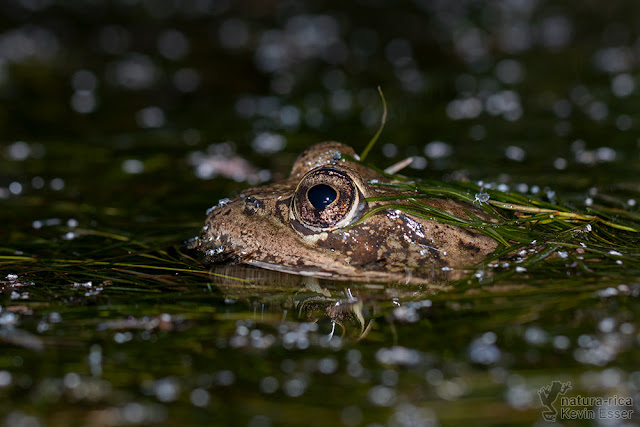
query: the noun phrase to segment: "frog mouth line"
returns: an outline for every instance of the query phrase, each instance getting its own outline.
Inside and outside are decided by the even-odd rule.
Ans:
[[[352,274],[335,272],[311,268],[307,269],[300,269],[300,267],[290,267],[280,264],[275,264],[256,260],[246,261],[246,264],[251,266],[288,274],[323,279],[350,281],[359,281]],[[415,270],[408,268],[403,273],[397,272],[391,272],[369,271],[364,274],[369,277],[364,281],[370,281],[374,282],[382,280],[389,282],[394,282],[406,284],[415,283],[413,284],[426,283],[433,284],[437,282],[438,277],[425,277],[419,274],[415,274]],[[442,274],[456,274],[452,268],[451,270],[442,270]],[[464,272],[463,268],[456,273]],[[358,277],[362,280],[362,274]]]
[[[336,274],[330,272],[319,270],[306,270],[298,268],[290,267],[280,264],[274,264],[262,261],[252,260],[247,262],[247,264],[257,267],[275,271],[297,275],[301,275],[310,277],[314,277],[329,278],[335,279]]]

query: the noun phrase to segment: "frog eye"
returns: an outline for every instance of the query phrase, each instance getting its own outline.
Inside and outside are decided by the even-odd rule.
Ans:
[[[308,189],[307,194],[307,198],[310,203],[318,210],[322,210],[326,208],[332,204],[336,199],[338,194],[336,190],[332,187],[328,185],[324,184],[318,184]]]
[[[322,167],[311,171],[302,178],[294,194],[292,205],[292,219],[296,220],[299,224],[312,231],[328,231],[343,227],[353,222],[365,206],[362,194],[352,177],[345,171],[332,167]]]

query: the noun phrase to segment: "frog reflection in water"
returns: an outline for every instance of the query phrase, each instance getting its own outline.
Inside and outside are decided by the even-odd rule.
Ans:
[[[413,216],[390,206],[407,203],[407,194],[392,188],[370,184],[376,181],[390,181],[385,176],[363,165],[345,159],[356,155],[350,147],[336,142],[324,142],[311,147],[300,154],[293,166],[290,177],[284,181],[247,190],[227,203],[214,208],[209,215],[200,237],[195,242],[198,249],[204,252],[207,263],[230,262],[246,264],[283,272],[341,280],[414,283],[427,283],[436,278],[456,278],[462,276],[456,267],[471,267],[496,249],[496,241],[478,232]],[[489,221],[489,217],[473,205],[461,201],[431,197],[422,202],[461,218],[468,218],[467,212]],[[399,198],[387,201],[369,201],[371,197]],[[362,217],[372,209],[381,209],[368,216]]]

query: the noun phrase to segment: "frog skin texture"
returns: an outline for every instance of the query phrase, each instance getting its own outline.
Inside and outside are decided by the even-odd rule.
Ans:
[[[290,177],[280,182],[246,190],[241,194],[212,208],[200,235],[195,241],[195,247],[203,252],[206,263],[235,263],[251,265],[277,271],[329,279],[371,282],[426,283],[462,277],[464,269],[476,265],[497,248],[497,241],[479,232],[418,217],[392,207],[384,209],[384,205],[408,203],[406,193],[372,183],[391,181],[386,176],[348,158],[358,158],[351,147],[336,142],[324,142],[308,148],[299,155],[293,166]],[[476,206],[462,201],[443,198],[426,198],[422,202],[461,218],[468,218],[467,211],[489,222],[491,218]],[[398,200],[366,201],[373,197],[398,197]],[[372,209],[381,209],[370,215],[364,215]]]

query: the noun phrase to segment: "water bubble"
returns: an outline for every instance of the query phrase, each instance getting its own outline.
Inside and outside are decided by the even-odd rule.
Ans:
[[[81,376],[74,372],[71,372],[64,375],[63,379],[63,383],[65,387],[70,388],[74,388],[78,387],[81,383]]]
[[[428,163],[426,158],[421,156],[413,156],[411,157],[412,161],[409,166],[410,168],[418,170],[422,170],[426,168]]]
[[[275,392],[278,388],[279,384],[278,380],[275,377],[269,376],[262,378],[260,382],[260,388],[262,392],[270,394]]]
[[[611,85],[612,91],[616,96],[621,97],[626,97],[632,94],[635,88],[635,82],[633,78],[630,74],[626,73],[621,73],[612,78]]]
[[[575,152],[579,152],[585,150],[586,146],[585,140],[579,139],[572,142],[571,146],[571,150]]]
[[[173,83],[176,88],[180,91],[184,93],[188,93],[193,92],[199,87],[200,81],[200,76],[198,72],[192,68],[182,68],[177,70],[173,76]]]
[[[257,153],[266,154],[270,154],[278,152],[285,148],[286,141],[283,135],[267,132],[263,132],[256,135],[252,142],[252,146]]]
[[[622,323],[619,328],[620,332],[624,334],[629,335],[633,334],[635,331],[635,327],[632,323],[626,322],[624,323]]]
[[[426,78],[423,72],[415,67],[409,67],[396,70],[395,74],[401,82],[403,88],[407,91],[411,93],[419,93],[426,89]]]
[[[487,99],[485,103],[486,111],[490,114],[496,116],[501,115],[506,119],[510,121],[518,120],[522,114],[522,109],[519,94],[511,90],[504,90],[491,94]]]
[[[470,63],[478,62],[484,58],[485,58],[488,53],[488,38],[486,33],[482,30],[476,27],[468,27],[468,28],[460,31],[454,35],[455,37],[454,41],[456,50],[462,59]]]
[[[439,424],[435,414],[430,408],[424,407],[417,407],[407,402],[402,402],[396,406],[393,414],[389,419],[388,425],[402,427],[411,427],[415,426],[426,427],[437,427]]]
[[[352,349],[347,352],[346,356],[346,360],[351,363],[355,363],[360,361],[362,357],[362,355],[360,351],[356,349]]]
[[[413,366],[419,364],[422,359],[421,354],[416,350],[400,346],[395,346],[391,348],[381,348],[376,353],[376,359],[379,363],[389,365],[394,365],[392,364],[400,365]]]
[[[526,22],[515,22],[512,24],[503,25],[500,34],[500,43],[502,48],[508,53],[515,54],[530,49],[533,44],[534,35],[532,29]]]
[[[302,395],[305,390],[307,385],[305,381],[300,378],[294,378],[289,380],[284,383],[283,388],[285,394],[291,397],[298,397]]]
[[[280,107],[280,98],[273,96],[264,96],[257,98],[256,113],[262,116],[275,118]]]
[[[453,154],[453,148],[450,144],[440,141],[434,141],[427,144],[424,148],[424,152],[427,157],[434,159],[443,158],[448,157]]]
[[[136,114],[136,121],[140,127],[145,128],[157,128],[162,127],[165,123],[165,114],[163,110],[159,107],[155,106],[150,106],[139,110]]]
[[[554,348],[558,349],[559,350],[564,350],[568,349],[570,345],[570,341],[568,337],[561,335],[559,335],[554,337],[552,341],[553,343]]]
[[[216,374],[216,380],[217,384],[223,386],[227,386],[232,385],[235,381],[235,375],[232,371],[228,370],[221,370],[223,371],[218,371]]]
[[[601,162],[610,162],[615,160],[617,156],[617,154],[615,150],[609,147],[600,147],[596,150],[595,155],[596,159]]]
[[[510,59],[506,59],[499,62],[496,66],[495,72],[497,78],[501,81],[506,84],[516,84],[522,81],[524,73],[524,69],[522,65],[517,61]]]
[[[564,137],[568,136],[572,129],[571,123],[567,121],[560,121],[555,124],[554,129],[555,133],[559,136]]]
[[[395,320],[402,322],[414,323],[420,320],[420,316],[418,312],[417,312],[415,308],[407,305],[402,305],[404,306],[395,307],[393,311],[393,315]]]
[[[5,370],[0,370],[0,387],[6,387],[10,385],[12,381],[12,377],[11,373]]]
[[[508,403],[513,407],[521,410],[526,409],[530,407],[534,401],[533,394],[527,389],[525,385],[519,384],[512,387],[509,387],[505,394]]]
[[[631,129],[633,123],[631,118],[629,115],[625,114],[621,114],[615,119],[616,126],[619,130],[624,131]]]
[[[528,343],[536,345],[541,345],[547,342],[548,336],[547,332],[540,328],[536,326],[532,326],[527,328],[524,334],[524,338]]]
[[[157,41],[157,49],[161,55],[168,59],[176,61],[185,57],[189,51],[189,42],[186,36],[181,32],[173,29],[164,31],[159,37]]]
[[[441,383],[443,381],[444,377],[443,373],[439,369],[433,368],[428,370],[425,377],[428,383],[433,385],[437,385]]]
[[[109,65],[108,72],[108,76],[111,82],[129,89],[136,90],[145,89],[152,86],[155,82],[159,72],[155,64],[148,56],[137,53],[131,53],[122,59]]]
[[[613,331],[615,329],[616,325],[616,321],[614,318],[608,317],[604,317],[598,324],[598,328],[601,332],[605,333],[609,333]]]
[[[318,128],[324,124],[324,116],[321,110],[315,108],[311,108],[306,111],[305,116],[305,123],[309,126],[313,128]]]
[[[142,404],[135,402],[129,402],[120,410],[121,414],[124,420],[130,423],[138,424],[143,422],[146,418],[147,412],[146,408]]]
[[[557,117],[562,118],[568,118],[572,111],[572,107],[569,101],[565,99],[562,99],[555,102],[553,106],[553,110]]]
[[[270,30],[263,33],[260,39],[258,48],[256,49],[255,56],[256,65],[264,72],[274,72],[288,67],[293,58],[289,54],[288,49],[284,41],[285,35],[280,31]]]
[[[90,351],[88,357],[88,361],[90,369],[93,376],[100,376],[102,373],[102,347],[98,344],[94,344],[90,347]]]
[[[61,236],[61,238],[64,240],[72,240],[77,238],[80,236],[79,234],[75,232],[70,231]],[[86,293],[83,295],[87,296],[94,295],[97,294],[94,292],[92,293]]]
[[[377,406],[382,406],[387,407],[392,405],[395,401],[396,397],[396,391],[392,388],[380,385],[378,385],[371,388],[368,393],[368,397],[371,403]]]
[[[488,365],[498,362],[501,357],[501,352],[495,344],[496,337],[494,332],[487,332],[480,337],[473,340],[469,346],[468,353],[470,358],[473,362]]]
[[[5,154],[9,160],[18,161],[22,161],[28,158],[31,152],[31,148],[27,142],[21,141],[16,141],[5,148]]]
[[[453,120],[468,119],[472,119],[477,117],[483,112],[483,105],[481,100],[475,97],[465,97],[467,98],[453,100],[447,104],[446,111],[447,116]]]
[[[351,93],[349,91],[341,89],[342,90],[336,90],[331,93],[329,102],[331,107],[334,112],[339,113],[344,113],[351,109],[353,101]]]
[[[41,61],[48,61],[56,57],[60,47],[60,43],[56,35],[47,29],[32,24],[30,25],[18,28],[0,34],[0,57],[5,59],[10,62],[19,63],[26,61],[32,58]]]
[[[94,93],[89,91],[80,90],[73,93],[70,100],[71,108],[76,112],[82,114],[86,114],[94,112],[97,106],[97,101],[96,97]]]
[[[8,312],[4,312],[0,314],[0,326],[12,326],[16,325],[18,321],[18,317],[14,313]]]
[[[619,292],[616,288],[610,287],[603,289],[597,291],[596,294],[601,297],[606,298],[616,296],[620,293]]]
[[[156,381],[154,385],[154,392],[159,401],[166,402],[170,402],[175,401],[178,397],[180,389],[177,380],[173,378],[165,378]]]
[[[631,69],[634,61],[634,55],[630,48],[626,47],[609,47],[598,50],[593,57],[593,62],[597,69],[611,74],[624,72]]]
[[[190,394],[190,400],[193,405],[200,407],[204,407],[208,405],[210,400],[210,396],[208,391],[201,388],[195,388]]]
[[[238,19],[231,18],[224,21],[221,25],[218,31],[219,40],[222,46],[226,49],[237,49],[246,45],[249,40],[249,29],[246,23]]]
[[[392,369],[387,369],[382,372],[381,377],[381,381],[385,386],[394,387],[397,385],[399,378],[398,372]]]
[[[563,158],[556,158],[555,160],[554,158],[553,164],[554,168],[559,169],[557,170],[562,170],[566,169],[567,165],[567,160]]]
[[[541,25],[541,40],[543,45],[553,50],[559,50],[567,46],[571,41],[573,37],[573,25],[567,16],[557,15],[544,19]]]
[[[587,113],[592,120],[599,121],[605,120],[609,113],[608,105],[601,101],[594,101],[589,105],[587,109]]]
[[[347,49],[339,38],[338,22],[332,17],[328,15],[295,15],[286,22],[284,30],[271,30],[264,32],[260,38],[255,54],[255,60],[258,68],[265,72],[275,72],[282,71],[299,61],[314,58],[320,58],[330,63],[338,63],[343,62],[347,55]]]
[[[441,399],[450,400],[455,400],[465,393],[466,387],[462,379],[458,378],[453,380],[446,380],[441,382],[436,388],[436,392]]]
[[[270,418],[264,415],[255,415],[249,420],[248,427],[270,427],[272,426],[272,422]]]
[[[8,189],[10,193],[14,195],[18,195],[22,193],[23,187],[21,183],[15,181],[10,183]]]
[[[299,125],[300,121],[300,112],[298,108],[292,105],[287,105],[282,107],[279,114],[280,122],[285,126],[289,128],[295,128]]]
[[[349,363],[347,366],[347,373],[351,376],[355,378],[361,377],[365,372],[363,366],[358,362],[354,362],[356,363]]]
[[[132,340],[133,339],[133,335],[131,332],[127,331],[128,332],[118,332],[114,334],[114,341],[119,344],[121,344]]]
[[[508,146],[505,150],[505,156],[509,159],[515,161],[520,162],[524,161],[526,157],[526,153],[525,150],[520,147],[516,146]]]
[[[4,420],[5,424],[9,426],[30,427],[41,427],[41,422],[37,417],[30,415],[25,414],[18,410],[14,410],[8,414]]]
[[[328,357],[324,358],[323,358],[318,361],[318,371],[324,374],[330,374],[334,373],[337,369],[338,367],[338,363],[336,359]]]
[[[398,155],[398,148],[395,144],[389,143],[387,143],[382,146],[382,152],[384,156],[389,158],[394,157]]]

